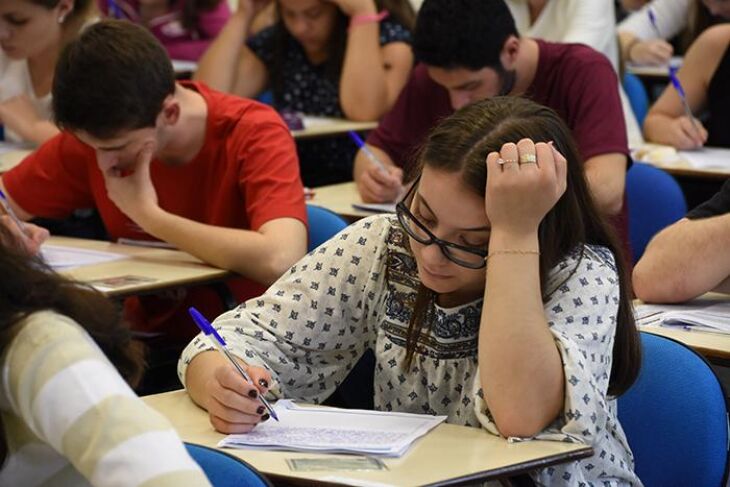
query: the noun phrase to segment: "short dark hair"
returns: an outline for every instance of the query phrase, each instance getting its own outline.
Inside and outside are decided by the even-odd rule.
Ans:
[[[487,67],[501,66],[500,54],[507,39],[511,36],[518,36],[513,16],[503,0],[425,0],[418,13],[413,39],[413,50],[417,60],[431,66],[447,69],[462,68],[477,70]]]
[[[63,50],[56,67],[53,85],[53,109],[57,124],[64,129],[84,131],[98,138],[110,138],[122,131],[154,126],[157,117],[161,110],[164,99],[175,91],[175,81],[173,68],[165,50],[146,28],[125,21],[107,20],[90,26]]]

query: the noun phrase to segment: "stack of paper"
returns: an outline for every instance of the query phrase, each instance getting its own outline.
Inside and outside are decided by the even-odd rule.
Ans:
[[[304,407],[287,400],[279,400],[274,407],[281,421],[270,420],[258,426],[251,433],[230,435],[223,439],[217,446],[277,450],[313,451],[325,453],[357,453],[391,457],[398,457],[403,455],[417,439],[445,420],[446,416],[438,416],[318,407]]]
[[[719,333],[730,333],[730,302],[715,303],[704,301],[679,305],[641,305],[634,308],[638,326],[655,325],[681,327],[688,329],[695,329]]]
[[[41,248],[41,255],[43,260],[51,267],[55,269],[66,269],[88,265],[98,264],[127,258],[124,254],[83,249],[72,247],[44,244]]]

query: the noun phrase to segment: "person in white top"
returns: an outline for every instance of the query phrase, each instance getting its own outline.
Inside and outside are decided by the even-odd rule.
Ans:
[[[618,73],[619,53],[615,30],[615,4],[609,0],[505,0],[515,20],[515,24],[520,35],[559,43],[581,43],[589,46],[605,55]],[[634,147],[642,144],[643,140],[640,128],[625,94],[620,86],[620,93],[625,117],[629,146]]]
[[[140,345],[132,341],[130,329],[121,322],[117,307],[97,292],[55,274],[38,259],[31,257],[10,230],[19,230],[6,215],[0,222],[0,343],[0,486],[81,486],[210,487],[206,475],[188,453],[176,432],[165,418],[138,398],[130,387],[141,375],[143,357]]]
[[[622,21],[617,28],[623,61],[646,65],[659,65],[667,63],[675,51],[668,41],[686,29],[690,30],[684,42],[688,47],[708,26],[723,20],[730,20],[730,3],[726,0],[652,0]],[[652,24],[648,12],[650,8],[654,13],[656,28]]]
[[[88,19],[92,4],[91,0],[1,0],[0,7],[0,121],[3,125],[6,140],[18,142],[25,141],[40,144],[59,132],[52,122],[51,99],[51,89],[56,61],[60,51],[67,42],[75,37]]]

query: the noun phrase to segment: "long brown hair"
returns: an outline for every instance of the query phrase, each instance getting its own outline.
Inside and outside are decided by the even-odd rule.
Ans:
[[[481,197],[485,196],[487,172],[485,160],[490,152],[499,151],[504,144],[528,138],[537,143],[553,141],[557,150],[567,158],[567,190],[545,217],[538,228],[540,251],[540,278],[543,302],[547,302],[559,285],[546,290],[547,275],[566,255],[585,244],[601,245],[611,250],[614,256],[619,278],[620,298],[611,374],[608,393],[617,397],[631,386],[639,371],[641,359],[640,345],[632,311],[630,281],[620,245],[605,219],[597,210],[589,192],[578,151],[568,128],[556,112],[529,100],[518,97],[496,97],[472,104],[458,111],[435,127],[418,153],[416,166],[410,171],[408,179],[413,180],[425,166],[449,173],[461,173],[464,184]],[[419,289],[407,333],[406,365],[412,361],[422,330],[431,326],[427,311],[434,293],[421,284]]]
[[[17,246],[6,228],[0,223],[0,320],[0,357],[18,332],[21,321],[32,313],[45,310],[53,310],[74,320],[86,330],[120,373],[131,386],[136,386],[142,375],[144,358],[142,345],[132,340],[129,328],[122,323],[119,309],[99,292],[64,278],[50,270],[40,259],[30,257]],[[0,466],[7,455],[7,444],[4,431],[0,420]]]
[[[325,77],[335,83],[339,83],[347,42],[347,28],[349,19],[342,11],[338,9],[336,22],[329,40],[329,53],[324,65]],[[273,67],[270,73],[271,85],[275,101],[282,99],[284,82],[283,75],[283,69],[285,61],[285,54],[292,39],[281,18],[280,7],[277,1],[276,9],[278,18],[276,26],[273,56]],[[390,13],[389,18],[395,20],[411,32],[415,26],[416,15],[412,6],[408,0],[376,0],[377,11],[386,10]]]

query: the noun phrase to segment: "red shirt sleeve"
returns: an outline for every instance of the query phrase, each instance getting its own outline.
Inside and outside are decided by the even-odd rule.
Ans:
[[[613,153],[629,154],[625,121],[618,89],[618,79],[611,65],[604,57],[593,56],[590,61],[578,61],[581,66],[576,68],[570,80],[567,92],[571,94],[567,102],[567,118],[571,121],[572,131],[583,159],[587,160],[597,155]]]
[[[93,150],[83,144],[70,133],[62,132],[41,146],[26,158],[17,166],[2,176],[3,182],[12,199],[26,212],[36,216],[48,218],[64,218],[70,215],[75,209],[95,207],[88,177],[89,164],[97,164]]]
[[[412,163],[417,150],[425,140],[430,130],[443,118],[452,113],[448,94],[446,90],[431,80],[424,65],[420,65],[415,68],[392,109],[381,120],[377,128],[370,133],[366,143],[379,148],[388,154],[393,163],[401,167],[407,167]]]
[[[243,142],[238,150],[241,160],[239,184],[245,197],[246,212],[252,230],[257,230],[268,221],[279,218],[295,218],[307,224],[303,187],[300,176],[298,159],[294,140],[284,123],[272,109],[261,106],[261,110],[271,113],[259,113],[260,122],[252,125],[250,129],[233,137]]]

